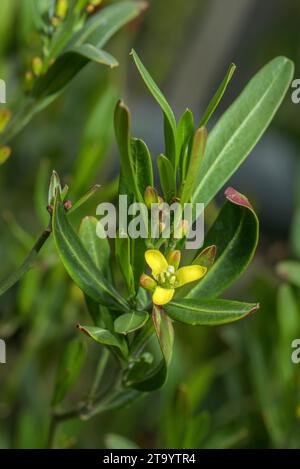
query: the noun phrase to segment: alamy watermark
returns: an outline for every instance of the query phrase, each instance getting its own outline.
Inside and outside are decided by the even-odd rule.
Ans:
[[[294,364],[299,364],[300,362],[300,339],[294,339],[291,344],[291,347],[294,349],[291,355],[291,359]]]
[[[5,364],[6,362],[6,344],[4,340],[0,339],[0,364]]]
[[[6,84],[4,80],[0,79],[0,102],[1,104],[5,104],[6,102]]]
[[[143,203],[136,203],[128,204],[128,199],[127,195],[120,195],[118,202],[118,210],[112,203],[106,202],[99,204],[95,213],[101,217],[97,225],[96,233],[99,238],[127,238],[127,236],[133,239],[141,238],[148,239],[156,239],[161,238],[168,239],[172,238],[176,240],[185,237],[185,245],[186,249],[198,249],[203,245],[204,239],[204,204],[200,203],[186,203],[182,205],[176,201],[170,205],[164,202],[151,204],[150,208]]]
[[[294,104],[299,104],[300,102],[300,79],[294,79],[291,86],[295,90],[292,92],[291,99]]]

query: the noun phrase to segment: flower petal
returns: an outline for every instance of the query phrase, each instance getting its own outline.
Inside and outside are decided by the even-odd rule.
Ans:
[[[167,269],[168,265],[167,261],[164,256],[159,250],[152,249],[145,251],[145,259],[147,263],[151,269],[154,276],[156,276],[163,272],[163,271]]]
[[[167,289],[157,286],[154,291],[152,298],[154,304],[159,305],[163,305],[171,301],[175,292],[175,289]]]
[[[180,287],[188,283],[198,280],[203,277],[206,273],[207,272],[207,268],[203,266],[197,265],[191,265],[189,266],[185,266],[180,268],[176,273],[177,284],[176,287]]]

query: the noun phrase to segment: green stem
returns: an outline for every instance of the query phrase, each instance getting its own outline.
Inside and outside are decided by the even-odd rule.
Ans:
[[[94,380],[92,386],[90,394],[88,399],[88,403],[91,405],[94,401],[97,394],[97,391],[99,387],[102,378],[109,358],[109,350],[105,348],[100,358],[97,368]]]

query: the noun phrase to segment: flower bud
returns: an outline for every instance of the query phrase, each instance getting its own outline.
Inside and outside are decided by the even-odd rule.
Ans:
[[[148,186],[145,191],[144,194],[144,198],[146,205],[148,209],[151,209],[151,205],[154,204],[158,203],[158,195],[156,189],[150,186]]]
[[[4,163],[9,157],[11,154],[11,148],[7,146],[4,146],[0,148],[0,165]]]
[[[89,14],[93,13],[98,6],[102,3],[102,0],[90,0],[86,8],[86,9]]]
[[[5,108],[1,109],[0,110],[0,132],[2,132],[5,128],[11,118],[12,113],[11,112],[9,109]]]
[[[61,194],[61,185],[59,176],[56,171],[53,171],[51,176],[48,193],[48,205],[53,205],[55,199],[56,193],[58,190]]]
[[[148,290],[153,290],[156,286],[157,285],[155,280],[149,276],[145,274],[142,274],[140,278],[140,285],[144,288]]]
[[[30,91],[32,89],[34,82],[34,77],[32,71],[28,70],[29,71],[26,71],[24,78],[24,83],[25,91]]]
[[[55,11],[55,16],[61,19],[64,19],[66,16],[68,9],[68,0],[57,0]]]
[[[188,221],[184,219],[178,224],[174,231],[174,238],[176,239],[180,239],[187,235],[189,230],[189,225]]]
[[[177,270],[179,266],[181,258],[181,252],[178,250],[172,250],[174,251],[170,251],[167,257],[168,264],[172,266],[174,266],[175,270]]]
[[[43,63],[41,58],[37,56],[32,59],[32,69],[35,76],[40,76],[42,72],[43,67]]]

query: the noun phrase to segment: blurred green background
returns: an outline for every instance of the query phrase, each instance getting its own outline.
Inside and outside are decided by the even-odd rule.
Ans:
[[[276,273],[277,263],[288,258],[295,259],[300,256],[297,189],[299,185],[300,105],[293,104],[288,94],[269,130],[230,183],[251,199],[261,220],[261,239],[256,256],[250,268],[227,297],[261,302],[261,309],[249,318],[235,324],[214,328],[175,326],[176,349],[169,381],[163,389],[147,396],[127,409],[104,414],[87,422],[71,420],[59,426],[55,446],[86,448],[117,447],[174,448],[232,447],[263,448],[300,448],[300,366],[291,362],[291,340],[300,337],[300,280],[284,283]],[[285,55],[295,61],[296,77],[300,76],[300,3],[291,0],[149,0],[148,10],[114,37],[107,48],[120,61],[120,67],[111,71],[94,64],[90,65],[75,78],[65,93],[32,121],[12,142],[12,155],[0,171],[0,251],[1,279],[18,266],[44,227],[47,185],[52,169],[56,169],[71,187],[72,197],[78,196],[94,183],[104,185],[96,198],[84,206],[80,215],[95,215],[96,203],[114,196],[118,171],[118,158],[112,128],[113,109],[117,98],[123,97],[132,111],[134,135],[145,140],[155,156],[162,148],[162,119],[160,111],[145,89],[128,54],[133,46],[163,90],[178,115],[188,106],[199,117],[220,82],[230,62],[236,63],[237,70],[217,114],[221,114],[239,93],[253,74],[274,56]],[[88,317],[80,292],[73,286],[59,262],[50,241],[39,257],[35,268],[0,299],[0,336],[7,342],[7,364],[0,364],[0,448],[38,448],[44,446],[55,370],[67,340],[78,335],[75,325]],[[17,109],[24,75],[33,56],[39,54],[40,44],[26,0],[2,0],[0,22],[0,77],[7,82],[7,107]],[[101,347],[88,343],[88,359],[80,378],[66,402],[70,407],[90,390],[92,372],[101,354]],[[223,193],[208,211],[207,227],[215,216],[217,206],[223,203]]]

